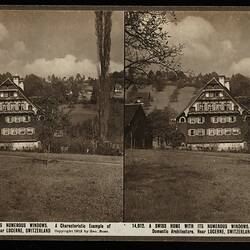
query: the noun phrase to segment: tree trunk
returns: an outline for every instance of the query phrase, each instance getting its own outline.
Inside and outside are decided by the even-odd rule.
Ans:
[[[108,136],[108,125],[110,109],[110,94],[111,88],[110,90],[109,74],[108,76],[109,70],[110,61],[111,39],[111,31],[112,23],[111,18],[112,12],[108,11],[95,11],[96,17],[96,29],[98,52],[99,60],[98,75],[99,75],[97,100],[99,111],[98,113],[99,117],[99,137],[101,142],[106,141]]]

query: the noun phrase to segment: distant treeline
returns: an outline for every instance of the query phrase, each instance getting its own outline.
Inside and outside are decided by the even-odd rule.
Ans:
[[[24,82],[25,94],[29,97],[44,97],[48,96],[53,97],[57,100],[58,103],[76,102],[80,92],[86,84],[93,86],[93,91],[91,99],[94,103],[96,100],[96,87],[97,79],[89,77],[85,79],[85,75],[77,74],[75,76],[65,77],[60,77],[53,75],[49,76],[45,78],[40,77],[34,74],[29,74],[24,77]],[[116,84],[123,85],[123,71],[117,72],[110,73],[110,77],[111,89]],[[8,72],[6,73],[0,74],[0,83],[8,78],[12,78],[12,74]]]
[[[203,74],[193,75],[195,74],[186,74],[182,71],[172,72],[174,71],[166,72],[157,70],[156,72],[150,71],[147,76],[138,76],[139,82],[143,83],[143,85],[152,85],[159,91],[163,90],[165,86],[170,85],[174,85],[179,89],[185,87],[193,87],[197,89],[197,90],[201,88],[210,80],[214,77],[218,78],[219,74],[215,72]],[[246,96],[250,97],[250,78],[245,76],[241,74],[234,74],[228,78],[230,82],[231,92],[233,96]]]

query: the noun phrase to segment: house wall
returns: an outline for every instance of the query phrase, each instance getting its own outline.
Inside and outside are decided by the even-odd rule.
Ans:
[[[190,148],[195,149],[210,147],[215,148],[218,150],[247,149],[247,139],[249,132],[249,121],[247,120],[248,112],[236,102],[234,98],[230,96],[230,94],[216,79],[212,79],[201,91],[196,98],[177,118],[177,128],[185,137],[185,142]],[[190,123],[189,118],[200,118],[200,122]],[[227,122],[218,121],[221,117],[225,117]],[[229,117],[236,117],[235,121],[229,121]],[[212,122],[212,117],[217,117],[217,122]],[[231,134],[226,134],[226,129],[231,130]],[[213,130],[217,134],[210,134]],[[200,131],[201,132],[196,134],[194,133]],[[224,133],[219,135],[219,132]],[[184,118],[184,121],[181,119]]]
[[[0,117],[0,143],[3,142],[18,141],[22,140],[23,141],[27,140],[28,141],[33,141],[38,139],[38,133],[39,135],[38,129],[39,121],[37,121],[37,116],[33,114],[28,114],[31,118],[31,121],[29,122],[11,123],[7,123],[5,119],[6,116],[10,116],[12,114],[1,114]],[[2,135],[2,129],[6,128],[34,128],[34,133],[31,135],[26,134],[24,135]],[[17,116],[25,115],[27,114],[18,113],[19,114],[14,114]]]
[[[41,147],[41,143],[40,141],[37,141],[33,142],[8,142],[4,143],[0,142],[0,150],[2,149],[7,150],[5,149],[12,150],[30,150],[37,149]]]
[[[247,150],[248,148],[248,146],[246,142],[232,142],[230,143],[213,143],[195,144],[187,144],[187,148],[189,148],[193,150],[202,150],[207,149],[219,151],[233,151]]]
[[[225,123],[212,123],[211,121],[211,117],[214,116],[226,116],[226,114],[217,114],[211,115],[205,114],[203,115],[192,115],[192,117],[203,117],[205,118],[205,122],[201,124],[192,124],[188,123],[188,119],[189,115],[186,119],[187,119],[186,123],[178,123],[178,129],[184,134],[186,139],[186,143],[212,143],[216,142],[235,141],[243,141],[248,130],[248,124],[243,118],[240,114],[235,114],[236,118],[236,122],[232,123],[227,122]],[[219,136],[217,135],[213,136],[209,136],[207,132],[208,128],[240,128],[241,132],[239,135],[225,135]],[[188,130],[190,129],[204,129],[205,131],[205,135],[201,136],[192,136],[188,135]]]
[[[8,147],[15,150],[30,149],[39,147],[40,143],[38,139],[39,131],[39,121],[37,112],[38,110],[36,106],[32,104],[30,100],[25,97],[24,93],[20,90],[19,85],[15,85],[9,78],[4,82],[3,82],[0,88],[0,147]]]

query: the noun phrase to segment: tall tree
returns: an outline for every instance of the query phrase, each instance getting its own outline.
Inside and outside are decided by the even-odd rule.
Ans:
[[[166,30],[166,25],[175,20],[174,12],[164,11],[132,11],[130,12],[125,12],[125,87],[127,88],[132,84],[141,84],[136,81],[136,77],[143,75],[147,75],[149,70],[150,66],[155,65],[162,68],[166,71],[171,70],[176,70],[179,66],[177,58],[180,54],[183,46],[181,44],[175,45],[170,45],[169,40],[170,36]]]
[[[107,140],[108,132],[108,124],[110,109],[110,95],[111,89],[109,79],[110,54],[111,46],[111,38],[112,18],[111,20],[112,12],[110,11],[95,11],[96,19],[96,28],[97,44],[99,60],[99,65],[98,70],[99,78],[97,82],[98,86],[97,90],[97,101],[99,109],[99,126],[100,140],[103,141]]]

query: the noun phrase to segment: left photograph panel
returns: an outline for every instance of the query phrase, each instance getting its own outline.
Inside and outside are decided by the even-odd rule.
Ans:
[[[64,10],[0,10],[0,200],[0,221],[37,221],[120,222],[123,217],[123,128],[124,106],[123,12],[116,11]]]

